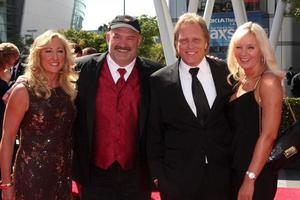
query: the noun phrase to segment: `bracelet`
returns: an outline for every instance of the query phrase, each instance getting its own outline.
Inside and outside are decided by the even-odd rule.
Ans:
[[[7,189],[13,186],[14,186],[14,182],[5,183],[5,184],[1,182],[3,181],[0,181],[0,189]]]
[[[250,171],[246,171],[246,174],[250,180],[255,180],[257,177],[255,173]]]

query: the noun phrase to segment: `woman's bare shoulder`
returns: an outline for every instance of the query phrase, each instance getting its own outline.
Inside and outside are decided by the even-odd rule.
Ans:
[[[281,88],[281,79],[279,75],[273,72],[269,71],[265,72],[262,76],[261,79],[260,83],[261,81],[261,87],[268,87],[266,88],[272,87],[276,87],[280,86]]]
[[[261,79],[260,83],[259,92],[262,99],[270,99],[268,100],[282,99],[283,95],[283,89],[280,76],[272,72],[267,72],[269,73],[264,73]]]
[[[20,83],[16,85],[13,89],[8,100],[8,102],[10,101],[19,102],[20,102],[20,103],[25,101],[28,100],[28,93],[27,89],[25,85],[21,83]]]

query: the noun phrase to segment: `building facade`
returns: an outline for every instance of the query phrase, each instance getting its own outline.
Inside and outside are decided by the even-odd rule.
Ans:
[[[15,35],[20,33],[22,18],[23,14],[24,0],[0,0],[0,39],[1,41],[5,41],[11,37]]]
[[[7,41],[16,35],[33,38],[40,34],[49,29],[64,29],[73,28],[79,31],[82,27],[82,23],[85,15],[86,4],[85,6],[85,0],[50,0],[0,0],[0,41]]]
[[[227,0],[215,0],[213,12],[211,19],[209,28],[211,40],[210,43],[210,53],[222,58],[226,58],[226,54],[229,42],[237,26],[235,21],[231,1]],[[276,50],[276,56],[278,63],[281,67],[281,69],[286,70],[292,66],[300,71],[300,59],[297,59],[297,54],[300,50],[300,36],[296,36],[300,34],[300,23],[288,15],[289,10],[287,9],[282,25],[281,32]],[[259,23],[266,31],[269,35],[276,10],[276,0],[244,0],[248,21],[253,21]],[[171,17],[174,24],[177,21],[179,16],[186,12],[187,13],[189,0],[169,0],[168,4],[169,6]],[[202,16],[206,5],[206,0],[199,0],[197,13]]]
[[[82,26],[85,15],[85,8],[86,10],[85,0],[74,0],[73,14],[72,17],[71,24],[71,28],[78,30],[82,29]]]

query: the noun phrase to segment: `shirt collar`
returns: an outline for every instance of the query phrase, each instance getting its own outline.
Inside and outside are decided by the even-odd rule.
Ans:
[[[118,68],[125,68],[126,70],[126,74],[130,74],[135,64],[136,60],[136,57],[133,61],[127,65],[123,67],[119,66],[111,57],[108,53],[107,58],[107,62],[109,67],[112,71],[117,72]]]
[[[209,65],[205,57],[202,60],[196,67],[198,67],[200,72],[203,73],[210,73],[210,70]],[[194,65],[193,67],[188,65],[189,64],[186,64],[181,58],[180,66],[182,69],[184,73],[186,73],[190,74],[189,72],[190,68],[194,68]]]

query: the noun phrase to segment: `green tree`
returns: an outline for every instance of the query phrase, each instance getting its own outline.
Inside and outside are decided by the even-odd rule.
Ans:
[[[162,45],[158,41],[160,37],[159,32],[159,30],[156,17],[150,17],[146,15],[142,15],[138,17],[138,20],[140,24],[142,32],[143,40],[141,47],[139,49],[139,55],[146,58],[165,64],[165,57],[164,57]]]
[[[299,0],[298,0],[293,3],[293,7],[292,14],[294,17],[295,18],[298,20],[300,19],[300,4]]]
[[[298,0],[281,0],[284,2],[288,3],[290,7],[290,9],[289,13],[286,14],[289,15],[296,19],[297,20],[299,20],[300,18],[300,1]]]
[[[109,26],[106,24],[104,24],[98,27],[98,31],[101,33],[104,33],[108,31],[109,30]]]
[[[97,49],[98,52],[104,52],[107,50],[107,46],[105,40],[105,34],[99,34],[95,32],[91,32],[80,30],[82,31],[77,31],[74,29],[68,29],[61,32],[66,36],[66,38],[72,42],[79,44],[82,48],[88,47],[92,47],[96,49]]]

